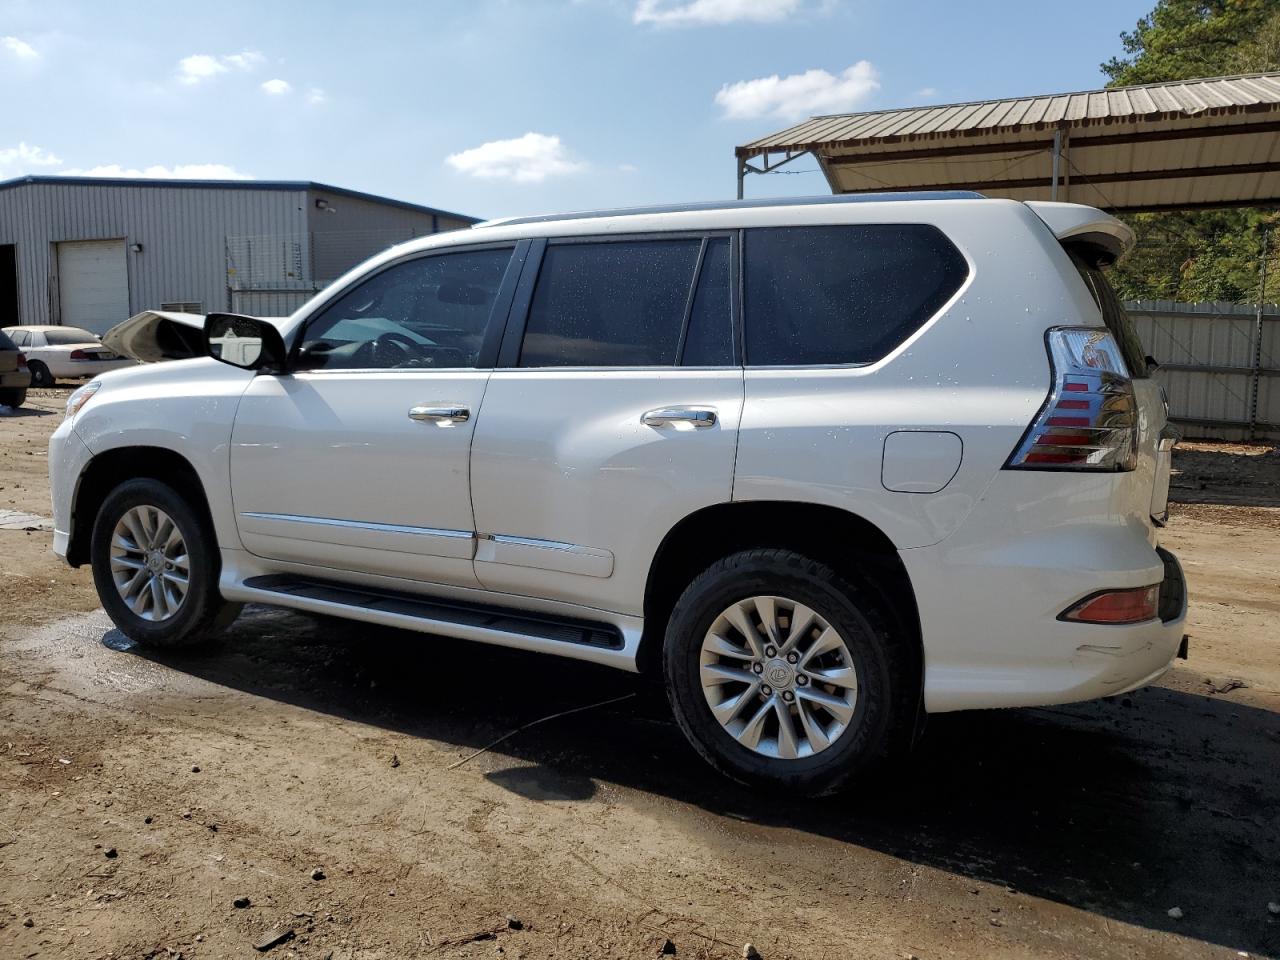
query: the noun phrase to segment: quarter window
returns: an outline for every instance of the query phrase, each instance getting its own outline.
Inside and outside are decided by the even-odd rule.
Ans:
[[[967,275],[967,263],[952,243],[936,228],[926,225],[850,225],[746,230],[745,235],[745,304],[746,361],[749,365],[782,366],[873,363],[888,354],[931,318],[962,285]]]
[[[475,368],[512,250],[508,248],[442,254],[403,262],[380,272],[332,304],[309,324],[298,354],[301,368],[313,369]]]
[[[694,275],[702,243],[699,239],[552,244],[546,248],[529,312],[519,362],[522,367],[582,366],[601,367],[675,365]]]

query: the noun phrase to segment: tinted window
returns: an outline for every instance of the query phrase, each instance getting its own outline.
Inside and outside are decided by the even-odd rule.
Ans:
[[[2,331],[0,331],[0,350],[13,350],[17,349],[13,341]]]
[[[80,328],[66,327],[65,328],[49,329],[44,331],[45,343],[50,346],[66,346],[98,343],[98,337],[91,332]]]
[[[1101,268],[1078,251],[1072,251],[1071,257],[1102,314],[1105,325],[1117,342],[1132,377],[1143,378],[1148,376],[1145,350],[1123,305]]]
[[[745,295],[746,361],[752,365],[865,364],[881,359],[919,328],[960,288],[968,273],[963,257],[938,229],[925,225],[867,225],[781,228],[748,230],[745,235]]]
[[[30,332],[18,330],[13,332],[10,338],[12,344],[21,347],[25,347],[29,340]],[[0,331],[0,340],[4,340],[4,334]]]
[[[728,238],[718,237],[709,240],[703,257],[681,356],[681,364],[687,366],[724,366],[734,364],[732,336],[733,324],[732,303],[730,291],[730,242]]]
[[[382,271],[339,299],[309,324],[299,353],[302,366],[313,369],[460,368],[476,366],[501,283],[512,252],[509,248],[437,255],[404,262]]]
[[[642,366],[675,364],[701,241],[690,239],[549,245],[546,249],[530,309],[519,364],[525,367],[554,366]]]

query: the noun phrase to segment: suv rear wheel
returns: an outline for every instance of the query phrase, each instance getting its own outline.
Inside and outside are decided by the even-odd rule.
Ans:
[[[91,562],[96,588],[104,608],[118,628],[137,643],[155,647],[184,647],[201,643],[232,622],[241,606],[224,602],[217,589],[218,565],[215,539],[206,522],[174,488],[154,479],[136,479],[118,486],[105,499],[96,519],[91,542]]]
[[[791,551],[761,548],[724,557],[697,577],[680,597],[670,619],[664,649],[665,682],[677,720],[696,749],[717,769],[742,782],[813,795],[835,792],[874,761],[888,754],[909,714],[905,658],[876,601],[830,567]]]

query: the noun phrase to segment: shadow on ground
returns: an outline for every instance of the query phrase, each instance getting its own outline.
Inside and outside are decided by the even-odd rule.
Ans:
[[[1170,498],[1176,502],[1261,507],[1280,507],[1280,448],[1270,442],[1253,445],[1250,453],[1176,447],[1174,451]],[[1246,449],[1245,445],[1235,445],[1236,450]]]
[[[458,746],[460,758],[527,723],[572,707],[635,693],[622,703],[545,722],[506,739],[493,750],[499,768],[488,779],[531,800],[589,800],[599,780],[660,795],[743,821],[781,826],[1018,890],[1124,922],[1175,933],[1254,954],[1280,952],[1280,922],[1267,916],[1266,902],[1280,897],[1280,715],[1227,701],[1154,687],[1120,699],[1052,709],[998,711],[936,716],[912,757],[849,796],[808,802],[749,794],[717,776],[693,753],[672,721],[659,688],[641,678],[585,664],[250,606],[221,645],[207,653],[154,657],[172,668],[249,693]],[[424,657],[424,649],[447,650],[448,674],[463,681],[440,683],[439,657]],[[103,639],[116,650],[130,645],[114,631]],[[1176,905],[1184,912],[1180,921],[1166,915]]]

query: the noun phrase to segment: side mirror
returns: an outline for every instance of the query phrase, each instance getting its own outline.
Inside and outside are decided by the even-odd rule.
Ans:
[[[287,355],[282,336],[274,325],[262,319],[234,314],[213,313],[206,316],[204,327],[205,350],[211,357],[227,364],[246,370],[283,369]]]

